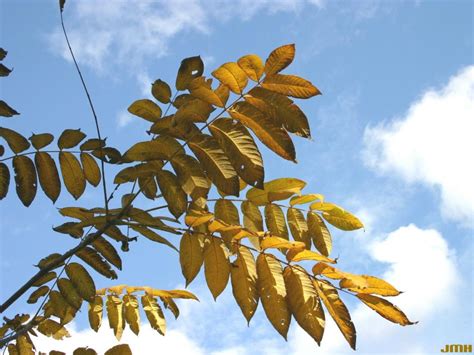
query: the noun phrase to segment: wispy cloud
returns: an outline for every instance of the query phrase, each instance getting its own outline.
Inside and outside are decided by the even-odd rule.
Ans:
[[[464,225],[474,226],[473,216],[474,212],[474,166],[471,162],[474,149],[474,141],[471,136],[474,131],[474,66],[469,66],[460,71],[457,75],[453,76],[445,86],[439,90],[431,89],[426,92],[417,100],[413,102],[405,115],[388,123],[366,128],[365,136],[365,161],[373,168],[384,173],[395,173],[410,183],[420,182],[441,191],[441,210],[443,215]]]

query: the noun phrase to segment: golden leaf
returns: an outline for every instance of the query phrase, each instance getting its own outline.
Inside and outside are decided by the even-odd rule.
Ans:
[[[100,140],[96,138],[92,138],[87,140],[83,143],[80,145],[80,150],[83,151],[87,151],[96,150],[102,148],[104,148],[106,144],[105,139],[102,139]]]
[[[235,299],[248,323],[249,323],[254,314],[258,304],[259,297],[257,289],[257,274],[255,261],[253,255],[246,247],[240,246],[237,253],[237,258],[232,265],[231,270],[231,279],[233,294]]]
[[[90,302],[94,299],[96,292],[95,284],[92,278],[85,268],[81,265],[73,262],[66,265],[65,270],[67,275],[71,281],[79,295],[85,300]]]
[[[63,149],[67,149],[75,147],[78,144],[86,137],[86,134],[85,134],[78,129],[77,130],[71,129],[67,129],[62,132],[62,133],[58,139],[58,146],[61,150]]]
[[[95,296],[93,302],[89,302],[88,315],[89,323],[91,328],[96,332],[97,332],[101,325],[103,313],[103,300],[101,296]]]
[[[274,328],[286,339],[291,319],[291,315],[287,305],[286,298],[287,293],[280,263],[270,254],[259,254],[256,263],[258,279],[257,288],[266,315]]]
[[[264,209],[265,219],[266,225],[271,234],[280,237],[287,239],[289,239],[287,226],[285,221],[285,217],[283,211],[280,206],[273,204],[266,204]]]
[[[140,190],[143,195],[149,199],[154,200],[157,196],[158,187],[157,187],[155,179],[151,176],[147,176],[149,177],[139,177],[138,180],[138,185]]]
[[[132,114],[139,117],[151,122],[155,122],[161,118],[162,112],[161,108],[156,104],[152,101],[148,99],[142,99],[134,102],[128,107],[128,111]]]
[[[100,183],[101,177],[101,173],[99,168],[98,165],[95,160],[90,154],[86,153],[81,153],[80,156],[81,162],[83,169],[85,178],[92,186],[96,186]]]
[[[132,225],[129,227],[147,238],[152,241],[162,244],[166,245],[177,251],[178,251],[176,247],[165,238],[159,235],[150,229],[149,228],[137,225]]]
[[[17,338],[16,345],[18,352],[19,355],[34,355],[34,350],[35,348],[33,343],[28,333],[21,335]]]
[[[13,159],[13,166],[15,174],[15,178],[16,188],[17,194],[23,204],[27,207],[31,204],[35,197],[37,189],[37,177],[35,167],[32,161],[29,157],[25,156],[15,156]]]
[[[220,190],[229,195],[239,196],[239,180],[236,172],[232,166],[228,158],[217,142],[213,137],[202,134],[195,137],[189,142],[189,146],[203,166],[207,174],[216,186]]]
[[[209,237],[209,243],[204,250],[204,265],[206,282],[215,300],[220,295],[225,288],[228,282],[230,271],[230,264],[226,254],[225,247],[221,240],[214,237]]]
[[[305,260],[309,260],[322,261],[331,263],[335,263],[336,261],[318,253],[313,251],[307,250],[303,250],[295,255],[291,260],[291,261],[295,262]]]
[[[37,287],[41,286],[44,284],[49,282],[57,277],[57,276],[56,272],[52,271],[50,271],[42,276],[33,283],[32,286]]]
[[[181,269],[184,277],[186,281],[186,286],[188,286],[196,276],[199,272],[203,263],[203,251],[201,243],[197,236],[189,233],[184,233],[181,239],[180,246],[180,259]]]
[[[118,341],[121,339],[123,331],[125,325],[123,317],[123,305],[122,300],[118,297],[114,295],[108,295],[107,298],[106,305],[107,315],[109,323],[110,328],[114,329],[114,334]]]
[[[308,224],[309,234],[312,239],[315,246],[318,251],[323,255],[327,256],[331,253],[332,247],[332,240],[331,235],[327,227],[321,217],[317,214],[309,210],[308,215]]]
[[[278,125],[284,128],[289,132],[305,138],[309,138],[311,137],[308,119],[301,109],[290,99],[284,95],[259,87],[255,87],[245,96],[245,100],[278,122]]]
[[[321,94],[318,88],[317,88],[310,82],[302,78],[295,75],[289,75],[276,74],[269,76],[267,76],[262,84],[262,87],[271,91],[279,93],[284,95],[293,97],[306,99]]]
[[[212,91],[211,82],[212,78],[206,81],[205,77],[199,77],[191,81],[189,85],[189,90],[191,95],[209,104],[214,105],[218,107],[224,107],[224,104],[219,96],[213,89]]]
[[[247,191],[246,198],[254,203],[259,206],[265,205],[273,201],[284,200],[296,194],[300,194],[302,189],[306,186],[306,182],[295,178],[281,178],[270,181],[264,184],[264,189],[251,188]]]
[[[106,351],[104,354],[105,355],[132,355],[132,352],[128,344],[121,344],[114,346]]]
[[[59,318],[62,324],[66,324],[73,320],[78,309],[70,306],[61,294],[61,293],[55,290],[52,290],[49,295],[49,298],[44,307],[45,312],[44,316],[47,317],[53,315]]]
[[[20,134],[15,131],[12,130],[4,127],[0,127],[0,137],[3,137],[6,141],[11,150],[16,154],[20,153],[26,150],[30,147],[30,144],[27,139]]]
[[[183,60],[182,61],[178,71],[176,82],[176,90],[181,91],[187,89],[190,82],[195,78],[201,76],[204,70],[204,65],[199,55],[194,57],[190,57]]]
[[[29,138],[34,148],[37,150],[41,149],[48,145],[54,140],[54,136],[52,134],[48,133],[44,133],[42,134],[32,134]]]
[[[282,128],[277,126],[265,113],[260,111],[256,108],[247,102],[238,102],[228,111],[234,119],[239,121],[252,130],[262,143],[266,145],[270,149],[285,159],[295,161],[296,157],[295,149],[291,139],[286,131]]]
[[[64,183],[68,191],[76,200],[82,195],[84,191],[86,186],[86,182],[85,178],[84,173],[78,160],[72,153],[68,152],[60,152],[59,155],[60,166]]]
[[[186,211],[187,207],[187,195],[182,189],[180,185],[176,176],[172,172],[165,170],[157,172],[156,177],[160,190],[162,194],[168,205],[169,210],[177,219]]]
[[[8,191],[10,180],[10,173],[8,168],[6,164],[0,162],[0,200],[6,197]]]
[[[270,248],[288,249],[297,247],[298,248],[303,248],[305,247],[304,243],[300,242],[291,242],[286,239],[278,237],[272,237],[274,236],[270,237],[266,237],[260,242],[260,246],[262,250],[264,250]]]
[[[369,307],[374,310],[380,315],[386,319],[392,322],[397,323],[403,326],[408,325],[416,324],[418,322],[411,322],[403,312],[397,307],[388,301],[382,298],[371,295],[365,294],[357,294],[356,296],[365,304]]]
[[[167,83],[159,79],[152,84],[151,92],[154,97],[159,101],[166,104],[170,102],[171,96],[171,89]]]
[[[11,117],[15,115],[19,115],[19,112],[18,112],[8,105],[5,101],[1,100],[0,101],[0,116],[7,117]]]
[[[222,118],[213,122],[209,127],[211,134],[215,137],[227,156],[232,157],[231,164],[239,176],[247,183],[253,186],[259,187],[263,187],[264,175],[263,161],[260,153],[252,137],[244,125],[229,118]]]
[[[295,52],[295,44],[288,44],[277,48],[271,52],[265,63],[264,71],[267,75],[271,75],[279,72],[284,69],[291,64],[294,58]]]
[[[334,320],[343,335],[353,350],[356,350],[356,331],[349,312],[347,308],[340,298],[338,292],[330,283],[321,280],[313,281],[313,284],[317,291],[320,298],[323,302],[326,308]]]
[[[58,172],[55,161],[51,157],[48,153],[42,152],[37,152],[35,155],[35,163],[39,179],[40,185],[47,197],[51,199],[54,203],[60,195],[61,188],[61,184]]]
[[[213,106],[207,102],[197,98],[192,99],[188,100],[179,107],[174,116],[174,119],[178,122],[206,122],[210,115],[214,110]]]
[[[106,277],[112,279],[116,279],[117,277],[116,273],[111,268],[109,264],[93,249],[89,247],[85,247],[78,251],[76,255],[88,264],[94,269],[101,274]]]
[[[134,161],[163,160],[170,160],[172,157],[180,154],[184,154],[184,149],[176,140],[170,137],[161,136],[151,141],[139,142],[132,146],[129,150],[125,152],[123,159],[127,162]]]
[[[40,297],[42,297],[46,295],[49,291],[49,287],[44,285],[34,291],[29,297],[27,301],[27,303],[32,304],[36,303]]]
[[[264,68],[262,60],[259,56],[254,54],[249,54],[251,55],[246,55],[240,58],[237,62],[240,67],[251,80],[258,82],[264,71]]]
[[[113,245],[100,235],[99,237],[95,238],[93,242],[92,241],[92,246],[109,262],[120,270],[122,269],[122,262],[120,257],[117,251]]]
[[[177,174],[178,180],[183,190],[195,200],[200,197],[207,197],[211,184],[198,161],[194,158],[188,155],[179,155],[171,161],[173,168]]]
[[[293,206],[301,204],[305,204],[317,200],[323,202],[324,198],[324,196],[320,194],[306,194],[308,195],[295,196],[290,199],[290,205]]]
[[[61,340],[66,337],[70,337],[69,333],[64,326],[51,319],[45,319],[38,325],[37,330],[41,333],[45,335],[45,336],[52,337],[57,340]]]
[[[325,315],[317,292],[310,277],[302,267],[297,266],[286,267],[283,273],[287,291],[288,306],[299,325],[320,345],[323,336],[325,325]]]
[[[179,309],[173,299],[168,297],[160,297],[161,300],[166,309],[168,309],[172,312],[176,320],[179,316]]]
[[[140,319],[138,302],[137,297],[133,295],[125,294],[122,299],[124,307],[124,316],[125,320],[129,325],[132,332],[138,335],[140,328]]]
[[[157,172],[160,171],[163,166],[162,162],[158,160],[153,160],[141,163],[134,166],[130,166],[119,171],[115,177],[114,182],[116,184],[122,184],[128,182],[135,182],[138,178],[143,177],[148,177],[156,175]]]
[[[337,209],[333,209],[322,214],[323,218],[328,222],[337,228],[342,230],[349,231],[356,230],[364,227],[361,221],[355,216],[349,212],[343,210]]]
[[[225,106],[228,100],[230,93],[229,88],[221,83],[220,83],[216,90],[215,91],[216,94],[219,98],[224,107]]]
[[[287,215],[288,225],[294,240],[304,242],[307,250],[309,250],[311,246],[311,241],[309,237],[308,230],[308,225],[305,219],[303,213],[299,209],[293,208],[288,208]]]
[[[166,323],[164,315],[161,308],[158,304],[155,298],[146,294],[141,297],[141,301],[143,309],[152,328],[158,331],[162,335],[164,335],[166,331]]]
[[[60,278],[57,283],[57,285],[61,294],[68,304],[72,307],[76,309],[78,309],[81,307],[83,298],[80,295],[74,286],[74,284],[69,280],[65,278]]]
[[[242,94],[243,90],[246,86],[248,82],[246,74],[237,63],[230,62],[222,65],[219,68],[212,72],[212,75],[216,78],[223,84],[227,86],[233,92],[237,94]]]

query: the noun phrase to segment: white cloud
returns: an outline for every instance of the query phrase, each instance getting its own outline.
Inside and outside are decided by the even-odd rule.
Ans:
[[[474,66],[468,66],[450,79],[446,86],[438,90],[430,89],[411,105],[404,117],[396,119],[389,123],[366,128],[364,137],[366,148],[364,156],[369,166],[385,173],[396,173],[409,183],[419,182],[439,189],[441,194],[441,208],[443,215],[464,225],[473,226],[474,206],[474,164],[472,164],[472,152],[474,152],[474,140],[472,136],[474,129]]]
[[[119,128],[122,128],[126,126],[130,123],[132,122],[133,118],[129,112],[123,111],[124,112],[120,112],[117,116],[117,124]]]
[[[111,73],[114,65],[140,66],[145,59],[162,57],[167,54],[169,41],[179,33],[192,31],[205,34],[211,32],[212,21],[225,21],[236,16],[242,20],[247,20],[255,16],[257,12],[266,12],[271,14],[279,12],[299,12],[306,3],[319,8],[324,5],[324,0],[239,0],[234,1],[212,0],[115,0],[104,2],[93,2],[86,0],[79,0],[66,4],[65,17],[69,36],[79,62],[100,72]],[[71,59],[60,28],[49,35],[50,44],[54,51],[70,61]]]

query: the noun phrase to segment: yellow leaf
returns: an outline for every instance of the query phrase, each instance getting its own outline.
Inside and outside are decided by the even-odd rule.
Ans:
[[[128,344],[119,344],[107,350],[104,354],[105,355],[132,355],[132,352]]]
[[[57,276],[56,272],[52,271],[50,271],[41,277],[32,284],[32,286],[38,287],[56,278]]]
[[[403,312],[397,307],[388,301],[382,298],[371,295],[365,294],[357,294],[356,296],[365,304],[369,307],[374,310],[380,315],[386,319],[392,322],[397,323],[403,326],[408,325],[416,324],[418,322],[411,322]]]
[[[251,80],[258,82],[264,71],[264,67],[261,58],[257,55],[251,54],[241,57],[237,62],[240,67]]]
[[[103,302],[102,297],[98,296],[94,296],[94,301],[89,303],[88,316],[90,327],[96,332],[97,332],[101,325],[103,313]]]
[[[61,320],[61,324],[66,324],[73,320],[77,311],[77,309],[69,305],[60,292],[56,291],[57,290],[52,290],[49,295],[49,298],[44,307],[45,312],[44,316],[49,318],[52,314],[57,317]]]
[[[239,196],[239,180],[236,172],[232,166],[229,159],[214,138],[208,135],[200,134],[202,135],[196,136],[189,141],[189,146],[203,166],[204,169],[217,188],[229,195]]]
[[[199,162],[194,158],[188,155],[181,155],[174,158],[171,163],[176,173],[182,189],[195,200],[201,197],[207,197],[211,184],[204,172]]]
[[[48,153],[42,152],[37,152],[35,155],[35,163],[38,174],[39,181],[42,188],[47,197],[51,199],[54,203],[60,195],[61,187],[61,183],[59,177],[58,171],[56,165],[54,161]]]
[[[20,134],[15,131],[12,130],[4,127],[0,127],[0,137],[3,137],[6,141],[11,150],[16,154],[20,153],[26,150],[30,147],[30,144],[27,139]]]
[[[151,92],[154,97],[159,101],[166,104],[170,102],[171,96],[171,90],[168,84],[162,80],[158,79],[152,85]]]
[[[213,122],[209,127],[210,132],[217,140],[220,146],[224,151],[228,157],[233,157],[230,161],[237,174],[247,183],[253,186],[263,187],[264,174],[263,161],[260,153],[252,137],[244,125],[229,118],[221,118]]]
[[[111,268],[109,264],[93,249],[89,247],[84,247],[75,254],[98,272],[108,278],[112,279],[116,279],[117,277],[116,273]]]
[[[215,106],[220,107],[224,107],[224,104],[221,99],[213,89],[212,91],[211,81],[206,81],[205,77],[199,77],[191,81],[189,85],[189,90],[191,95],[203,101]]]
[[[120,270],[122,269],[122,262],[120,257],[117,251],[113,245],[104,238],[100,236],[92,242],[92,246],[109,262]]]
[[[350,291],[359,293],[364,294],[376,294],[384,296],[396,296],[400,294],[400,292],[387,282],[383,280],[376,277],[365,275],[354,275],[346,274],[346,277],[340,281],[340,287],[348,289]]]
[[[305,219],[303,214],[300,210],[293,208],[288,208],[287,213],[287,218],[289,227],[294,240],[304,242],[307,250],[309,250],[311,246],[311,241],[309,237],[308,230],[308,225]]]
[[[162,335],[165,335],[166,329],[166,323],[164,315],[161,308],[154,297],[146,294],[141,297],[141,301],[143,309],[144,310],[151,327],[156,330]]]
[[[219,238],[211,237],[209,239],[209,243],[204,250],[204,265],[206,282],[215,300],[220,295],[225,288],[228,282],[230,271],[230,264],[225,250],[225,246]]]
[[[266,315],[273,327],[277,330],[280,335],[286,339],[291,319],[291,315],[287,305],[286,299],[287,293],[280,263],[270,254],[259,254],[257,258],[256,268],[257,268],[258,281],[257,285],[260,298]]]
[[[140,326],[140,318],[137,298],[133,295],[125,294],[122,299],[124,308],[124,316],[125,320],[129,325],[131,330],[137,335],[139,334]]]
[[[319,263],[313,266],[312,270],[315,276],[316,275],[322,275],[329,278],[334,279],[342,279],[346,277],[347,273],[343,272],[340,270],[333,267],[322,262]]]
[[[296,161],[296,155],[294,146],[291,139],[286,131],[277,125],[270,117],[247,102],[238,102],[228,111],[232,117],[251,129],[260,140],[264,144],[270,149],[285,159],[292,161]]]
[[[204,65],[199,55],[194,57],[190,57],[182,60],[178,73],[176,81],[176,87],[178,91],[181,91],[187,89],[190,82],[195,78],[201,76],[204,70]]]
[[[262,87],[271,91],[279,93],[284,95],[293,97],[306,99],[321,94],[318,88],[317,88],[310,82],[302,78],[295,75],[290,75],[274,74],[266,77],[262,85]]]
[[[248,323],[249,323],[254,314],[258,304],[257,277],[256,266],[254,258],[251,252],[246,247],[240,246],[237,253],[237,258],[232,265],[231,270],[231,279],[233,294],[235,299]]]
[[[132,350],[131,350],[129,345],[127,344],[120,344],[112,347],[103,354],[106,355],[132,355]]]
[[[342,210],[334,209],[327,212],[323,212],[323,218],[328,222],[337,228],[342,230],[349,231],[356,230],[364,227],[361,221],[355,216],[349,212]]]
[[[158,160],[152,160],[147,162],[138,164],[134,166],[130,166],[119,171],[115,177],[114,182],[116,184],[122,184],[128,182],[135,182],[138,178],[143,177],[148,177],[156,175],[157,172],[160,171],[163,166],[162,162]]]
[[[291,64],[294,58],[295,54],[295,44],[288,44],[277,48],[271,52],[269,56],[266,61],[265,65],[264,70],[267,75],[271,75],[279,72],[284,69],[290,64]]]
[[[201,243],[197,236],[189,233],[184,233],[181,239],[180,246],[180,259],[181,269],[184,277],[186,281],[186,286],[188,286],[196,276],[199,272],[203,263],[203,251]]]
[[[45,319],[38,325],[37,330],[41,333],[46,336],[51,337],[57,340],[61,340],[66,337],[70,337],[69,333],[64,326],[51,319]]]
[[[10,180],[10,173],[8,168],[6,164],[0,162],[0,200],[6,197],[8,191]]]
[[[135,225],[129,227],[133,228],[132,229],[144,236],[148,239],[155,242],[166,245],[177,251],[178,251],[176,247],[170,242],[165,238],[159,235],[150,229],[146,227]]]
[[[267,204],[264,209],[265,219],[266,225],[271,234],[280,237],[287,239],[289,238],[288,234],[288,230],[286,225],[285,218],[283,211],[280,206],[272,204]]]
[[[100,182],[101,178],[101,173],[99,168],[98,165],[95,160],[90,154],[86,153],[81,153],[80,156],[81,162],[86,180],[93,186],[97,186]]]
[[[190,120],[177,120],[175,115],[170,115],[156,121],[150,128],[149,132],[154,134],[168,136],[179,139],[183,140],[187,140],[193,136],[200,133],[200,132],[196,125]]]
[[[168,205],[169,210],[177,219],[186,211],[187,207],[187,198],[186,194],[182,189],[180,185],[176,176],[172,172],[165,170],[157,172],[156,177],[160,190],[162,194]]]
[[[100,148],[104,148],[106,144],[105,139],[101,139],[101,140],[94,138],[86,140],[84,143],[83,142],[80,146],[80,150],[83,151],[100,150]]]
[[[290,99],[284,95],[259,87],[255,87],[245,96],[245,100],[260,110],[267,113],[273,119],[277,121],[279,126],[284,127],[289,132],[305,138],[311,138],[309,123],[307,118],[303,111]]]
[[[295,262],[304,260],[308,260],[323,261],[331,263],[335,263],[335,260],[329,258],[316,252],[308,250],[303,250],[294,256],[291,261]]]
[[[7,104],[5,101],[1,100],[0,101],[0,116],[7,117],[11,117],[15,115],[18,115],[19,113]]]
[[[76,309],[78,309],[81,307],[83,298],[80,295],[74,286],[74,284],[69,280],[65,278],[60,278],[57,283],[57,285],[61,294],[65,300],[66,300],[69,305]]]
[[[272,237],[267,237],[263,239],[260,243],[260,245],[263,251],[264,250],[269,248],[273,248],[288,249],[298,247],[305,247],[304,243],[300,242],[291,242],[286,239],[278,237]]]
[[[152,101],[148,99],[142,99],[134,102],[128,107],[128,111],[132,114],[139,117],[151,122],[155,122],[161,118],[162,112],[161,108],[156,104]]]
[[[273,201],[284,200],[296,194],[300,194],[302,189],[306,186],[306,182],[295,178],[281,178],[270,181],[264,184],[264,188],[263,190],[255,188],[252,188],[247,191],[246,198],[254,203],[259,206],[265,205],[268,203]]]
[[[315,202],[310,205],[310,209],[312,210],[316,210],[320,211],[327,212],[334,210],[343,212],[345,210],[344,209],[337,205],[333,203],[328,202],[324,202],[322,199],[321,201]]]
[[[49,133],[45,133],[41,134],[32,134],[32,135],[29,139],[36,150],[39,150],[50,144],[54,139],[53,135]]]
[[[35,354],[34,350],[35,348],[33,343],[28,333],[21,335],[17,338],[16,345],[18,352],[19,355],[33,355]]]
[[[27,207],[31,204],[35,197],[37,189],[37,177],[35,167],[32,161],[29,157],[25,156],[15,156],[13,159],[13,166],[15,174],[15,178],[16,188],[17,194],[23,204]]]
[[[248,82],[246,73],[242,70],[238,64],[233,62],[222,64],[219,68],[212,72],[212,75],[225,85],[228,86],[231,91],[237,94],[241,94],[246,86]]]
[[[85,300],[90,301],[94,299],[96,292],[95,284],[92,278],[87,271],[83,266],[77,263],[72,262],[65,266],[65,270],[67,275],[71,281],[79,295]]]
[[[181,105],[174,115],[174,119],[178,122],[206,122],[210,115],[214,110],[213,106],[207,102],[202,100],[198,98],[196,98],[187,101]]]
[[[64,183],[68,191],[76,200],[82,195],[84,191],[86,186],[86,182],[84,174],[80,164],[76,157],[72,153],[68,152],[60,152],[59,155],[60,166],[63,178]]]
[[[308,215],[308,225],[309,233],[317,250],[323,255],[327,256],[331,253],[332,247],[332,240],[331,235],[327,227],[321,217],[317,214],[309,210]]]
[[[330,283],[320,280],[314,281],[313,279],[313,283],[317,291],[320,298],[323,302],[326,308],[334,320],[343,335],[353,350],[356,350],[356,331],[349,312],[347,308],[340,298],[337,291]]]
[[[224,107],[225,106],[228,100],[230,93],[229,88],[221,83],[220,83],[216,90],[215,91],[216,94],[219,98]]]
[[[109,323],[110,328],[114,330],[114,334],[118,341],[121,339],[125,325],[123,317],[123,305],[122,300],[118,297],[114,295],[108,295],[107,298],[106,305],[107,315]]]
[[[304,204],[318,200],[322,202],[323,202],[324,198],[324,196],[320,194],[306,194],[308,195],[295,196],[290,199],[290,205],[293,206],[297,205]]]
[[[194,209],[189,209],[185,217],[185,224],[191,227],[196,227],[208,222],[215,217],[215,216],[211,213]]]
[[[140,142],[131,147],[124,155],[125,162],[136,161],[161,160],[169,160],[173,157],[185,153],[183,148],[174,138],[163,136],[161,136],[151,141]]]
[[[222,236],[229,247],[230,247],[230,241],[236,236],[234,235],[243,229],[240,226],[240,220],[238,210],[232,201],[224,199],[220,199],[216,201],[214,208],[216,220],[213,222],[223,222],[226,224],[219,228]],[[213,227],[211,223],[208,228],[211,233],[213,232]]]
[[[323,336],[325,325],[325,317],[319,297],[311,279],[303,268],[298,266],[286,267],[283,274],[286,286],[288,292],[287,296],[289,309],[300,326],[320,345]]]
[[[78,129],[77,130],[71,129],[67,129],[62,132],[62,133],[58,139],[58,146],[61,150],[63,149],[67,149],[75,147],[78,144],[86,137],[86,134],[85,134]]]
[[[27,301],[27,303],[32,304],[36,303],[40,297],[42,297],[46,295],[49,291],[49,287],[44,285],[34,291],[29,297]]]

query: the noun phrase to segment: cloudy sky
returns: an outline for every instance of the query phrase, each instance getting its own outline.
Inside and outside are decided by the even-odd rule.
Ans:
[[[305,192],[321,193],[360,216],[366,225],[365,232],[342,233],[334,231],[335,251],[344,270],[381,276],[405,292],[393,301],[419,324],[405,328],[391,324],[352,299],[346,299],[358,332],[358,353],[435,354],[448,343],[471,344],[473,331],[473,290],[474,166],[472,162],[474,122],[473,1],[421,1],[241,0],[105,1],[68,0],[65,15],[66,25],[98,112],[103,132],[109,143],[124,150],[136,140],[143,140],[146,123],[127,114],[126,108],[136,99],[149,97],[150,84],[157,78],[173,83],[180,59],[200,54],[209,72],[222,63],[233,60],[253,52],[265,58],[272,49],[285,43],[296,43],[296,59],[289,71],[311,80],[324,94],[301,104],[310,120],[314,141],[296,140],[298,165],[285,162],[263,149],[267,178],[298,177],[308,182]],[[42,2],[1,0],[1,46],[9,51],[5,64],[15,71],[1,82],[1,96],[22,114],[0,123],[25,134],[45,132],[60,133],[64,128],[79,128],[93,136],[95,131],[87,104],[61,34],[56,0]],[[163,353],[204,354],[306,354],[314,351],[329,354],[352,352],[330,320],[320,349],[299,327],[292,325],[287,343],[272,330],[260,309],[248,328],[228,289],[215,304],[201,276],[189,286],[202,302],[182,302],[180,319],[169,321],[169,333],[163,338],[145,325],[139,339],[126,330],[124,338],[138,354],[154,353],[153,347]],[[78,205],[64,193],[54,206],[40,197],[27,209],[20,204],[11,185],[10,195],[0,203],[0,297],[2,301],[34,273],[33,264],[43,256],[72,247],[73,241],[52,232],[50,227],[62,222],[54,208]],[[119,283],[146,284],[165,289],[184,287],[176,255],[164,248],[141,241],[124,258],[126,269],[120,276]],[[38,341],[41,350],[69,350],[88,344],[100,352],[116,343],[111,331],[106,325],[96,334],[86,328],[86,314],[80,314],[74,326],[74,337],[62,342]],[[88,188],[81,205],[101,205],[101,191]],[[11,312],[31,311],[22,301]],[[107,281],[99,280],[99,287],[108,285]]]

